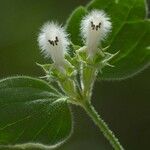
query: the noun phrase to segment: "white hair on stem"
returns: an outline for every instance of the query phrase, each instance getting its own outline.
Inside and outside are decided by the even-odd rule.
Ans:
[[[89,56],[91,56],[93,57],[97,50],[98,45],[105,39],[107,35],[111,30],[112,26],[109,18],[104,11],[96,10],[92,10],[89,14],[84,17],[81,22],[81,34],[84,40],[87,47],[88,52]]]
[[[46,22],[41,29],[41,31],[38,37],[38,42],[42,52],[45,56],[46,57],[51,57],[55,64],[59,66],[60,66],[65,63],[64,54],[66,53],[68,45],[69,45],[68,34],[64,31],[66,30],[57,23],[51,22]]]

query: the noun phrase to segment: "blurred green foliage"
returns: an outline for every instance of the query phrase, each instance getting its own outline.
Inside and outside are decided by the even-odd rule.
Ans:
[[[37,42],[37,38],[39,31],[40,27],[47,21],[52,20],[57,21],[64,24],[69,14],[73,11],[75,7],[88,1],[86,0],[82,0],[82,2],[79,0],[74,1],[66,0],[61,1],[59,0],[37,0],[39,1],[33,0],[7,0],[3,1],[0,1],[0,58],[0,70],[1,68],[0,77],[12,75],[21,74],[32,75],[37,76],[41,70],[36,66],[35,62],[46,62],[43,58],[40,53]]]
[[[65,23],[65,21],[74,8],[82,4],[85,4],[89,0],[37,0],[7,0],[3,1],[0,1],[0,77],[2,78],[13,75],[26,75],[39,76],[43,72],[36,66],[35,62],[45,63],[47,61],[41,55],[37,43],[37,37],[39,29],[44,22],[53,19]],[[133,78],[124,81],[114,82],[108,82],[104,81],[97,83],[94,90],[95,94],[93,98],[93,101],[97,109],[113,131],[115,132],[121,143],[125,146],[127,150],[142,150],[149,149],[150,125],[150,69],[148,69]],[[68,142],[57,150],[84,150],[82,149],[91,150],[111,150],[111,148],[102,135],[100,135],[98,130],[80,108],[76,108],[74,120],[75,120],[74,134]]]

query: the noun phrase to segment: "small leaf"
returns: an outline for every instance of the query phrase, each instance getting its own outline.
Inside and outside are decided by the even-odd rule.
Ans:
[[[42,64],[36,63],[37,65],[38,66],[42,68],[45,73],[49,73],[50,69],[54,66],[51,64]]]
[[[111,52],[115,53],[116,51],[120,50],[120,52],[111,62],[111,64],[115,66],[114,68],[108,67],[107,67],[103,69],[103,73],[99,75],[100,78],[106,80],[110,80],[115,79],[113,80],[124,79],[130,77],[136,74],[150,65],[150,41],[149,43],[150,35],[150,21],[146,20],[145,21],[131,22],[125,23],[121,30],[119,31],[117,36],[114,38],[113,42],[110,47]]]
[[[68,32],[70,35],[71,40],[73,43],[73,44],[77,45],[81,45],[79,46],[83,45],[82,40],[80,34],[80,27],[81,19],[85,16],[86,12],[86,9],[85,8],[80,6],[81,7],[79,7],[76,9],[74,11],[71,15],[67,21],[66,27]]]
[[[27,77],[11,77],[13,78],[8,78],[0,81],[0,147],[10,145],[13,147],[18,145],[20,148],[25,146],[28,147],[37,147],[39,146],[44,148],[46,144],[49,148],[50,147],[63,142],[69,137],[72,129],[72,123],[70,110],[66,102],[66,98],[59,93],[54,89],[46,83],[44,81],[33,78]]]

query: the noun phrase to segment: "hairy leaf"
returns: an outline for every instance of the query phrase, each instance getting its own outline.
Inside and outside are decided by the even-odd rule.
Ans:
[[[113,42],[110,47],[111,52],[114,53],[117,51],[120,51],[118,55],[110,62],[116,67],[110,68],[112,67],[107,67],[103,70],[102,74],[99,75],[100,79],[105,79],[103,80],[110,79],[124,79],[132,76],[136,74],[144,69],[150,65],[150,45],[149,41],[150,37],[150,21],[139,21],[137,22],[129,22],[125,23],[121,30],[119,31],[118,35],[114,38]]]
[[[61,143],[67,139],[70,135],[72,128],[72,123],[70,110],[66,102],[66,98],[64,97],[54,89],[47,84],[43,81],[34,78],[26,77],[11,77],[13,78],[8,78],[0,81],[0,147],[4,147],[9,145],[17,147],[50,147]]]

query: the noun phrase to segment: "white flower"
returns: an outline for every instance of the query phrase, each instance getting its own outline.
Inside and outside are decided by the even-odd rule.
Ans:
[[[86,44],[89,56],[93,57],[97,50],[98,45],[100,45],[101,41],[104,40],[107,35],[110,31],[111,29],[111,25],[110,18],[106,15],[104,11],[94,10],[92,10],[88,15],[84,17],[81,23],[81,34],[83,37],[85,41],[85,45]]]
[[[39,35],[38,39],[39,45],[41,49],[43,54],[47,57],[51,57],[54,62],[57,66],[63,66],[64,62],[65,62],[64,55],[67,50],[68,44],[69,46],[68,36],[63,27],[62,27],[56,23],[52,22],[47,22],[49,23],[44,24]]]

